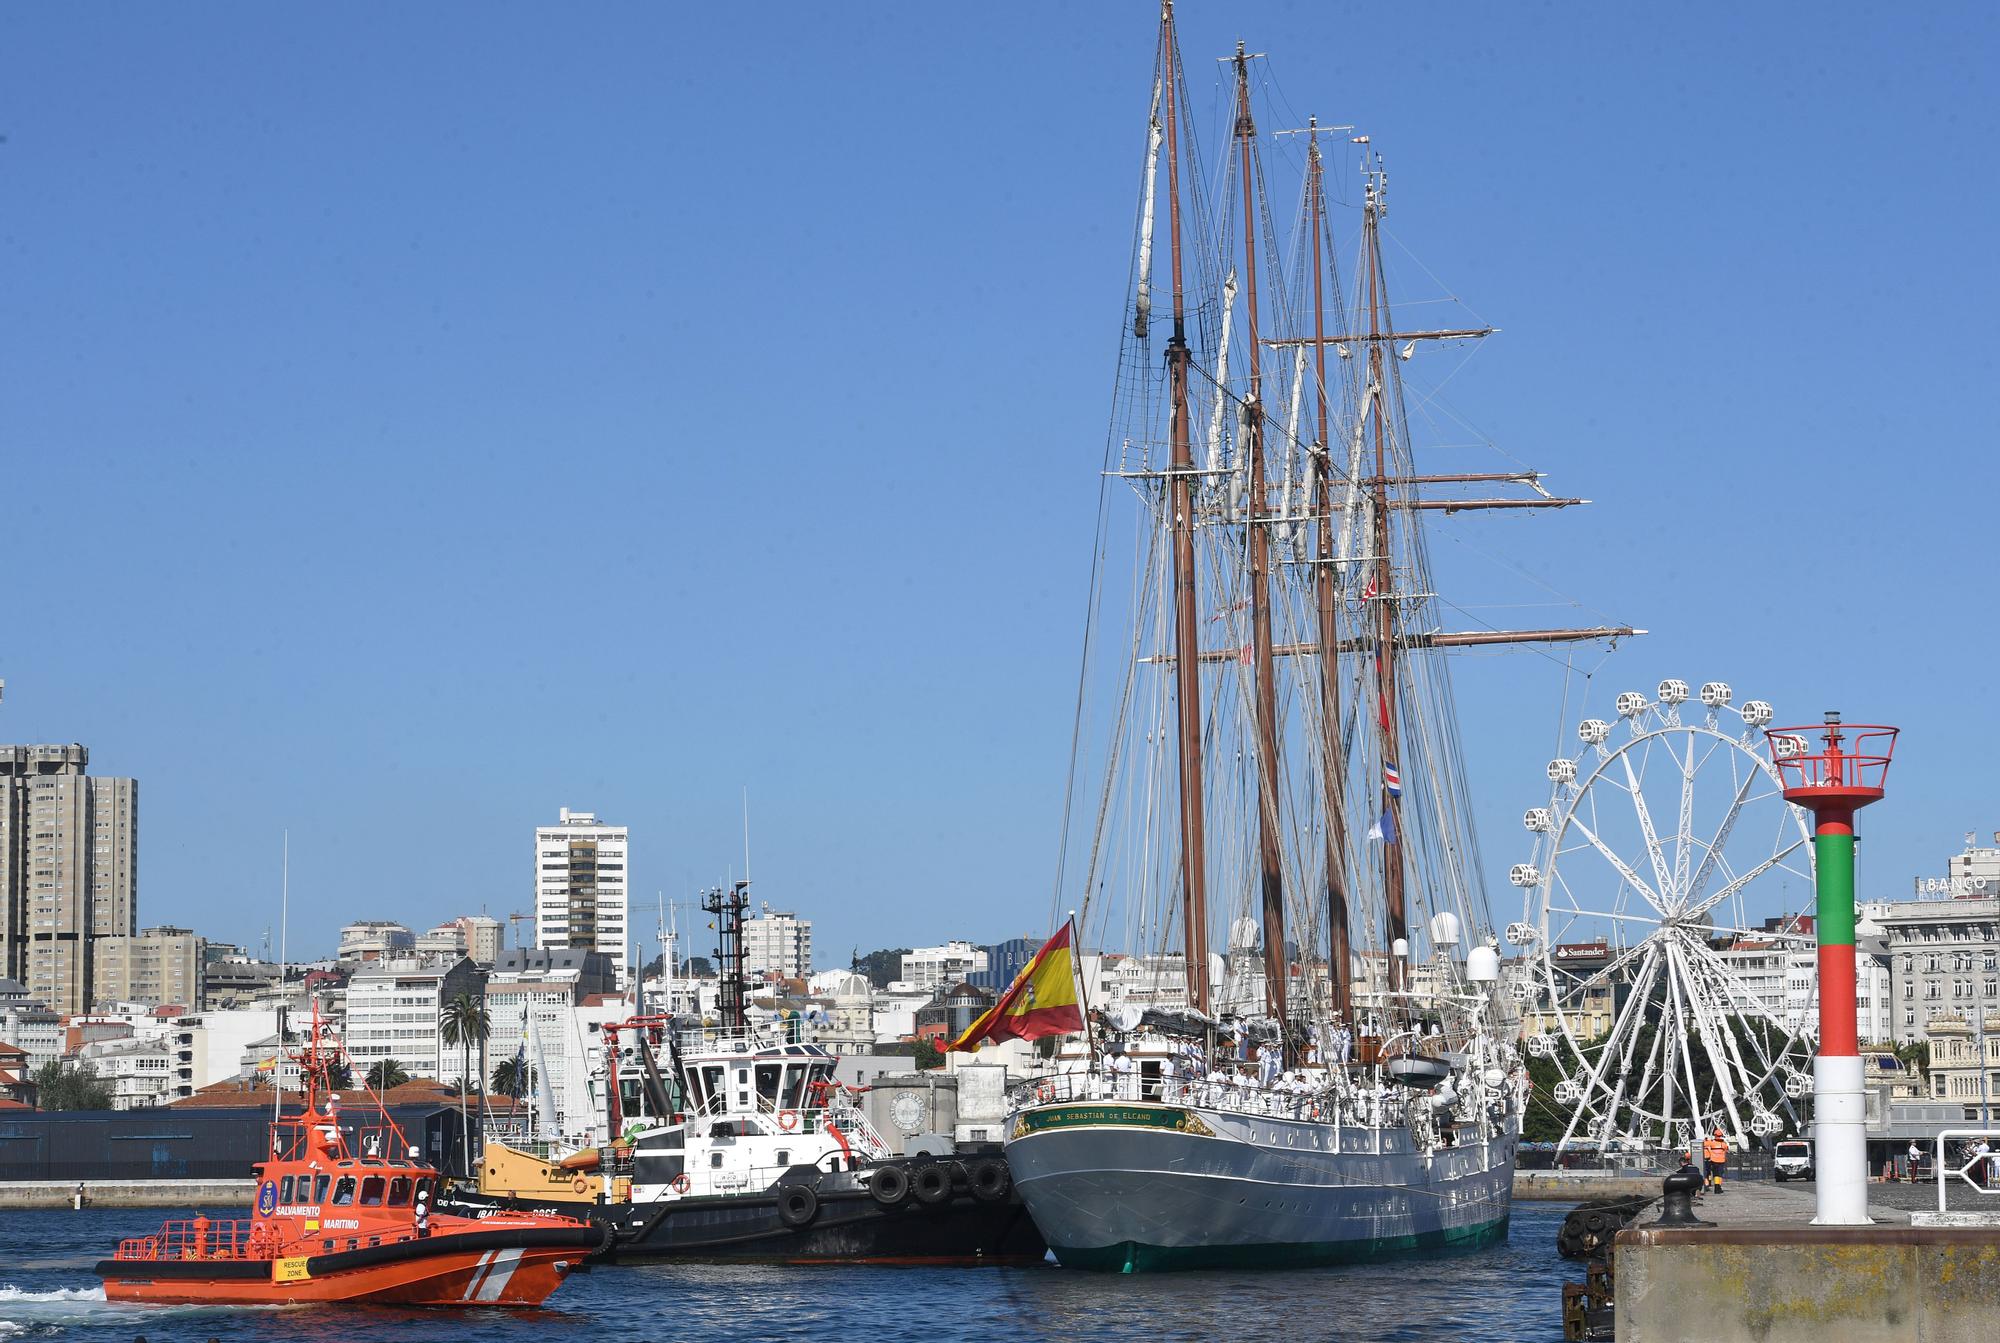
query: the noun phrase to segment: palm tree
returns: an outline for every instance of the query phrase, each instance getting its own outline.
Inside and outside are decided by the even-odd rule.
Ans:
[[[479,1048],[483,1065],[485,1044],[490,1032],[490,1020],[481,996],[468,991],[461,991],[445,1004],[440,1019],[440,1033],[444,1044],[462,1047],[461,1097],[470,1079],[478,1076],[472,1072],[471,1053],[475,1043]],[[473,1159],[468,1109],[462,1098],[461,1109],[465,1161],[470,1172]],[[483,1086],[481,1090],[483,1108]]]
[[[365,1079],[369,1088],[379,1094],[410,1081],[410,1077],[403,1065],[393,1058],[384,1058],[370,1066]]]
[[[504,1059],[493,1069],[490,1081],[493,1089],[517,1101],[529,1087],[529,1070],[527,1064],[519,1058]]]

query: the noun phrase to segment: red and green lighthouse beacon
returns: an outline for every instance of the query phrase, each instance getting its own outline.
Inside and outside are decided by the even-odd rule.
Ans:
[[[1786,800],[1813,812],[1819,993],[1819,1048],[1814,1065],[1816,1207],[1815,1225],[1868,1224],[1865,1098],[1857,1035],[1856,984],[1855,812],[1883,796],[1898,729],[1879,725],[1843,725],[1838,712],[1828,712],[1820,725],[1769,730],[1767,734]]]

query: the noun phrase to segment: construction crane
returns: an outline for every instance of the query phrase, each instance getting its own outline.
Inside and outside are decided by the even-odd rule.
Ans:
[[[510,935],[512,940],[517,948],[522,948],[532,945],[532,930],[536,917],[533,912],[515,912],[504,916],[510,926]],[[527,944],[521,941],[518,932],[518,928],[513,927],[524,921],[531,925],[531,940]]]

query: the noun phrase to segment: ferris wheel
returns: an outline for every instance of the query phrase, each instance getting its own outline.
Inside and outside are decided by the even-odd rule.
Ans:
[[[1797,1102],[1809,1095],[1817,997],[1813,930],[1799,914],[1813,905],[1812,853],[1807,817],[1785,800],[1761,730],[1774,718],[1771,705],[1755,699],[1735,707],[1730,685],[1708,681],[1694,695],[1685,681],[1668,679],[1651,696],[1629,691],[1616,698],[1617,724],[1591,717],[1577,727],[1582,749],[1548,764],[1549,799],[1524,813],[1534,852],[1509,875],[1524,894],[1523,918],[1506,935],[1524,954],[1512,992],[1523,1008],[1528,1054],[1554,1068],[1553,1101],[1566,1122],[1561,1146],[1678,1148],[1718,1126],[1739,1143],[1804,1128]]]

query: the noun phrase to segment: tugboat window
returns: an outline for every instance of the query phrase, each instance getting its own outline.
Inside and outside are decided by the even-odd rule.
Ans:
[[[719,1152],[711,1153],[711,1167],[719,1169],[723,1163],[723,1154]]]
[[[782,1066],[775,1064],[759,1064],[756,1070],[756,1088],[759,1096],[773,1108],[778,1107]]]
[[[294,1176],[283,1177],[278,1201],[282,1204],[290,1204],[293,1200]]]
[[[407,1205],[410,1199],[411,1181],[406,1177],[398,1176],[390,1181],[388,1196],[388,1205],[398,1207]]]
[[[381,1206],[384,1198],[385,1182],[381,1176],[370,1176],[364,1180],[361,1190],[360,1202],[362,1206]]]
[[[342,1176],[334,1188],[333,1205],[338,1206],[347,1206],[353,1203],[355,1192],[355,1179],[351,1176]]]
[[[324,1203],[331,1178],[329,1174],[319,1174],[314,1180],[314,1194],[311,1202],[317,1204]],[[303,1176],[300,1187],[303,1188]]]

